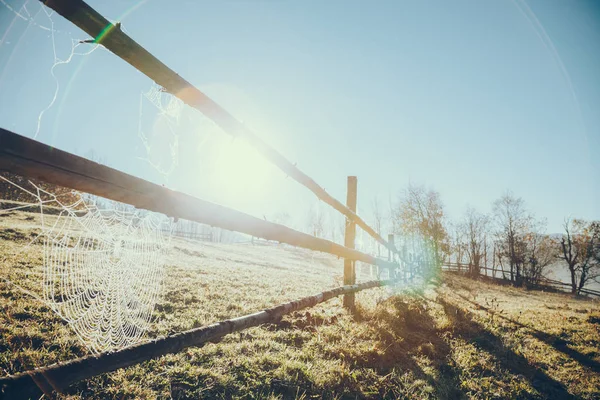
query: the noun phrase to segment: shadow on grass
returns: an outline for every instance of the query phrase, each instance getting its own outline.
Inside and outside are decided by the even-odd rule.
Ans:
[[[359,306],[353,316],[356,323],[368,326],[374,344],[372,350],[358,351],[343,347],[335,348],[337,352],[321,356],[340,358],[354,370],[373,371],[381,382],[388,382],[377,387],[378,392],[364,392],[364,386],[351,382],[339,383],[329,388],[331,394],[336,393],[342,398],[414,398],[431,397],[441,399],[463,399],[467,397],[460,389],[460,381],[456,370],[450,364],[451,347],[438,335],[435,322],[427,310],[426,302],[417,297],[394,296],[381,303],[373,310],[364,309]],[[322,318],[309,312],[293,314],[289,321],[282,321],[272,327],[279,329],[300,329],[316,333],[317,327],[338,324],[337,317]],[[276,393],[287,397],[295,394],[299,385],[302,392],[308,395],[318,394],[318,390],[310,381],[299,384],[295,382],[286,387],[287,382],[278,382],[274,388]],[[400,381],[388,381],[389,376]],[[401,376],[408,377],[408,381],[402,381]],[[374,382],[363,382],[367,386]],[[330,396],[322,393],[325,398]],[[423,388],[425,382],[428,387]]]
[[[565,354],[578,362],[582,365],[589,368],[595,372],[600,373],[600,363],[586,355],[576,350],[569,347],[569,342],[558,336],[541,331],[537,329],[495,312],[489,308],[471,300],[457,293],[457,296],[471,304],[478,309],[485,311],[489,314],[507,321],[515,325],[530,331],[531,335],[551,346],[556,350]]]
[[[539,369],[531,366],[525,357],[516,353],[511,349],[504,345],[501,339],[486,330],[484,326],[473,320],[468,313],[443,299],[439,298],[438,301],[443,307],[446,314],[453,326],[454,330],[454,335],[476,344],[480,348],[486,351],[495,357],[504,369],[508,369],[511,373],[524,376],[539,393],[546,398],[555,399],[574,399],[578,398],[569,393],[563,384],[555,380]]]
[[[395,369],[412,372],[416,378],[426,381],[435,391],[436,398],[445,399],[458,399],[467,398],[461,390],[457,372],[449,363],[451,351],[450,347],[438,334],[435,322],[428,312],[423,301],[396,296],[387,300],[384,307],[379,307],[371,314],[358,309],[355,317],[358,321],[367,323],[377,332],[383,352],[366,359],[354,360],[359,367],[376,369],[380,375],[385,375]],[[416,361],[416,357],[427,358],[429,365],[435,369],[435,373],[426,373]]]

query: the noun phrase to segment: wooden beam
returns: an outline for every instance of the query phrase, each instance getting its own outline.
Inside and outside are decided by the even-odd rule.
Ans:
[[[197,222],[292,245],[335,255],[372,264],[385,266],[389,263],[350,248],[294,230],[285,226],[269,222],[229,208],[193,197],[141,179],[117,170],[60,150],[0,128],[0,169],[13,173],[99,196],[170,216]]]
[[[347,181],[347,207],[355,213],[357,206],[357,176],[348,176]],[[352,285],[356,283],[355,264],[354,260],[345,258],[344,263],[344,285]],[[354,249],[355,247],[356,224],[351,220],[347,218],[345,229],[345,247]],[[354,311],[355,305],[355,298],[354,293],[349,293],[344,296],[343,301],[344,307]]]
[[[263,324],[277,321],[284,315],[303,308],[311,307],[335,297],[349,293],[353,293],[363,290],[388,285],[394,281],[373,281],[354,285],[340,287],[284,304],[252,314],[193,329],[166,337],[145,342],[117,351],[79,358],[71,361],[56,364],[21,373],[0,378],[0,398],[15,400],[38,398],[45,393],[49,394],[53,391],[63,392],[67,387],[76,382],[118,369],[138,364],[144,361],[164,355],[177,352],[192,346],[200,346],[208,342],[214,342],[219,340],[227,334]]]
[[[245,138],[259,153],[293,179],[310,190],[320,199],[353,221],[367,233],[387,248],[388,243],[358,215],[329,194],[311,178],[304,173],[277,151],[266,143],[223,108],[202,92],[163,63],[122,31],[118,25],[114,25],[82,0],[40,0],[43,4],[52,9],[90,35],[100,44],[147,76],[170,93],[180,99],[185,103],[201,112],[224,130],[228,134]]]

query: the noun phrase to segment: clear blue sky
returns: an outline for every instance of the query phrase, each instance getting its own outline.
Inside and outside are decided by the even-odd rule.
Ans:
[[[373,196],[378,196],[385,207],[409,181],[426,185],[440,191],[450,217],[458,217],[468,203],[484,212],[507,188],[523,198],[534,213],[548,219],[548,232],[558,232],[565,216],[600,219],[600,2],[591,0],[471,1],[180,1],[176,2],[108,0],[88,2],[111,21],[121,20],[128,34],[184,77],[202,89],[342,201],[347,174],[359,176],[359,211],[368,217]],[[140,117],[140,93],[150,88],[151,81],[109,52],[101,49],[54,69],[59,85],[57,100],[42,118],[38,140],[84,155],[92,151],[113,166],[159,183],[164,179],[138,157],[143,153],[137,126],[151,126],[156,116],[144,111]],[[223,154],[236,145],[227,135],[212,131],[186,111],[178,128],[180,171],[166,182],[170,186],[261,216],[277,210],[305,210],[313,197],[289,179],[273,174],[251,181],[261,168],[249,169],[243,178],[231,178],[233,171],[248,169]],[[54,93],[52,39],[49,31],[25,20],[40,9],[38,1],[10,0],[0,4],[0,125],[30,137],[35,134],[39,112],[48,105]],[[40,26],[53,26],[59,59],[70,55],[71,40],[87,37],[56,14],[48,18],[42,11],[34,20]],[[232,170],[224,175],[223,159]],[[18,17],[6,4],[25,18]]]

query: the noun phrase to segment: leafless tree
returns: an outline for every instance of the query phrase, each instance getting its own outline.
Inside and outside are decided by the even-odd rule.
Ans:
[[[510,190],[493,203],[493,213],[496,225],[497,247],[497,257],[507,260],[510,267],[510,279],[517,284],[522,284],[522,271],[526,258],[526,248],[525,237],[528,232],[532,219],[531,214],[527,211],[523,200],[514,196]]]
[[[398,205],[393,216],[395,223],[404,235],[419,235],[427,244],[437,267],[441,267],[445,256],[449,251],[448,235],[445,224],[444,208],[440,198],[439,192],[432,190],[428,190],[423,186],[409,184],[401,197]]]
[[[372,201],[372,212],[374,224],[374,228],[377,234],[382,235],[382,228],[384,216],[378,198],[374,197]],[[378,242],[377,247],[378,256],[381,257],[381,247]]]
[[[328,239],[333,241],[337,243],[342,243],[343,241],[345,230],[345,216],[344,216],[332,208],[328,208],[325,210],[322,209],[318,210],[322,216],[322,221],[320,221],[323,226],[323,235]],[[320,220],[316,217],[317,224],[318,226]]]
[[[321,208],[319,203],[316,207],[310,206],[307,217],[307,227],[309,233],[316,237],[323,237],[325,230],[326,221],[325,220],[325,214]]]
[[[475,210],[474,208],[468,207],[464,215],[460,230],[464,233],[462,236],[465,244],[464,248],[465,248],[469,264],[469,271],[470,275],[475,276],[479,275],[484,257],[486,246],[486,239],[489,228],[489,217]]]
[[[537,285],[544,278],[547,269],[556,259],[558,250],[556,241],[544,233],[546,221],[534,221],[531,226],[530,230],[525,237],[527,253],[523,269],[523,277],[526,283],[533,286]]]
[[[453,256],[456,263],[461,264],[463,261],[466,253],[465,248],[464,231],[460,223],[449,223],[448,226],[449,235],[450,249],[451,256]]]
[[[590,222],[578,219],[567,219],[564,224],[565,232],[560,241],[560,252],[559,257],[567,263],[571,278],[571,288],[573,294],[579,293],[589,281],[598,279],[600,276],[600,221]]]
[[[272,216],[270,220],[275,223],[277,224],[284,225],[290,227],[292,218],[291,217],[289,213],[285,212],[277,212]]]

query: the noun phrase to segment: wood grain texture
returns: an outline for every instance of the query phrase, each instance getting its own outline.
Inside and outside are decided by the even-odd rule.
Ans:
[[[132,205],[137,208],[149,210],[170,216],[197,222],[262,238],[322,252],[387,268],[395,268],[393,264],[353,249],[274,223],[161,186],[69,153],[43,144],[0,128],[0,169],[16,174],[36,179]]]
[[[355,212],[357,207],[357,176],[348,176],[347,181],[347,195],[346,204],[349,209]],[[344,243],[345,247],[355,249],[356,224],[352,220],[348,219],[346,222]],[[344,285],[352,285],[356,283],[355,268],[355,261],[350,259],[344,259]],[[349,293],[344,295],[343,302],[344,307],[354,311],[355,305],[355,298],[354,293]]]

